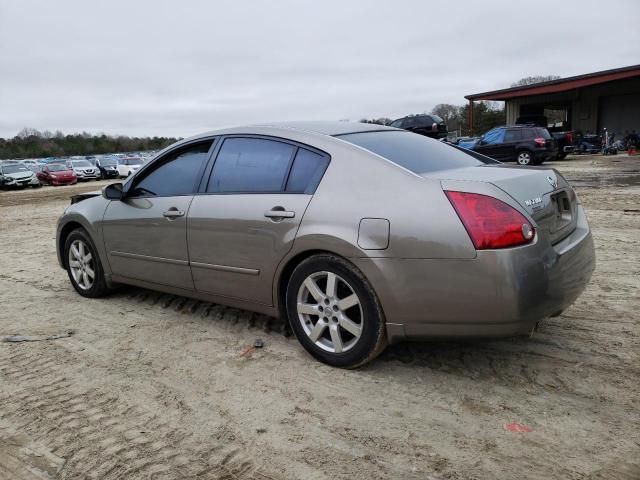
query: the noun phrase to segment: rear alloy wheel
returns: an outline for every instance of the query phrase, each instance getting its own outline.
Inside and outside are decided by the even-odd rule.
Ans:
[[[332,366],[352,368],[362,365],[376,357],[386,347],[386,339],[383,314],[373,290],[361,273],[353,266],[339,257],[328,255],[316,255],[302,262],[293,272],[287,290],[287,313],[292,329],[301,343],[314,357]]]
[[[82,229],[77,229],[70,233],[65,242],[65,259],[68,275],[71,282],[76,291],[81,295],[86,297],[93,298],[102,296],[109,291],[104,276],[104,272],[100,260],[93,244],[87,233]]]
[[[532,163],[532,156],[530,152],[526,151],[520,151],[517,156],[517,163],[520,165],[531,165]]]

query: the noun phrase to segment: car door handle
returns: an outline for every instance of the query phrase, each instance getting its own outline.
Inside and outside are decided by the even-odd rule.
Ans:
[[[169,219],[176,218],[184,216],[185,212],[181,210],[178,210],[174,208],[171,208],[163,213],[163,216]]]
[[[274,207],[274,208],[264,213],[265,217],[274,219],[291,218],[295,218],[295,212],[286,210],[282,207]]]

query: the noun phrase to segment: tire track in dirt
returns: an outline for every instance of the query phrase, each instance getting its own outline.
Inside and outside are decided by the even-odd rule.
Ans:
[[[194,477],[208,479],[262,480],[272,478],[259,472],[254,462],[230,440],[230,436],[223,431],[203,444],[188,433],[163,422],[159,416],[146,411],[98,388],[80,388],[67,379],[64,371],[77,361],[66,352],[62,357],[56,347],[34,348],[30,346],[3,346],[0,352],[0,378],[5,385],[0,396],[0,420],[10,423],[17,429],[51,448],[54,454],[66,460],[58,473],[61,479],[110,478],[175,478]]]

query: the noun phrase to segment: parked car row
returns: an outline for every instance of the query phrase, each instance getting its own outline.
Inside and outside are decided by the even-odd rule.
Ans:
[[[0,161],[0,187],[15,188],[23,188],[28,186],[37,187],[44,185],[50,185],[54,186],[74,184],[80,181],[125,178],[131,176],[148,161],[152,158],[152,154],[148,153],[144,155],[136,156],[117,154],[112,155],[60,158],[10,160]]]

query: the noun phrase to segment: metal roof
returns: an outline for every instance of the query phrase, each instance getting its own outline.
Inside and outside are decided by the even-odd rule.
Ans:
[[[562,92],[593,85],[629,78],[640,77],[640,65],[634,65],[625,67],[607,70],[549,81],[534,84],[503,89],[468,95],[464,97],[469,100],[497,100],[501,101],[518,97]]]

